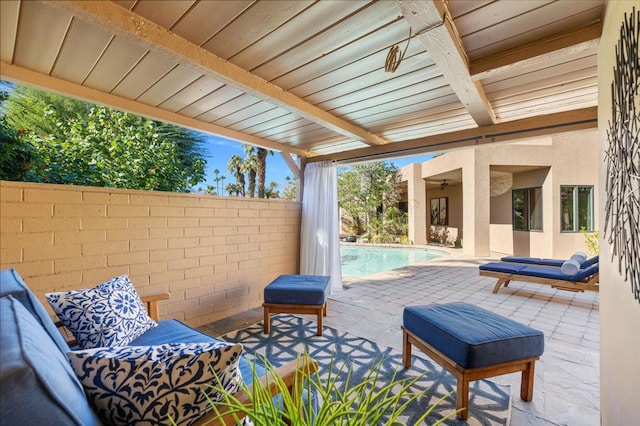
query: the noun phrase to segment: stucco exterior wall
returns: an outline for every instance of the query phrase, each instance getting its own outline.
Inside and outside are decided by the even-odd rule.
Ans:
[[[594,187],[594,200],[600,199],[597,184],[597,130],[584,130],[534,138],[512,143],[504,143],[482,146],[475,149],[459,150],[433,159],[422,164],[422,179],[458,170],[462,178],[462,211],[457,213],[453,209],[455,204],[450,204],[451,217],[461,214],[461,231],[463,235],[463,252],[473,256],[485,256],[492,252],[540,257],[567,258],[578,250],[587,251],[584,236],[579,232],[561,232],[560,185],[585,185]],[[543,231],[513,231],[512,226],[512,208],[511,189],[543,187]],[[490,198],[490,172],[494,167],[496,171],[513,170],[513,186],[506,193]],[[598,223],[598,212],[594,205],[594,224]],[[415,166],[411,165],[412,178],[415,182]],[[458,226],[457,221],[450,221],[450,226]],[[426,200],[428,204],[433,195],[429,193]],[[410,229],[414,223],[410,214]]]
[[[119,274],[128,274],[140,294],[168,292],[171,299],[161,302],[161,317],[175,318],[196,326],[262,305],[263,288],[278,275],[298,272],[299,241],[301,206],[299,202],[219,197],[203,195],[10,182],[1,181],[0,189],[0,269],[15,268],[47,307],[43,295],[48,292],[92,287]]]
[[[552,224],[551,226],[553,208],[552,187],[549,168],[544,168],[521,173],[517,173],[513,175],[513,184],[512,189],[520,189],[542,187],[542,215],[543,231],[523,231],[513,230],[512,223],[508,224],[511,230],[511,236],[513,251],[507,253],[513,253],[521,256],[540,257],[549,257],[550,247],[553,243]],[[505,204],[492,203],[492,209],[511,212],[512,210],[512,197],[510,196]],[[496,236],[491,235],[492,247],[492,251],[498,251],[495,246],[498,242]]]
[[[640,352],[640,303],[632,297],[630,286],[618,272],[617,261],[611,262],[611,248],[605,241],[601,231],[600,250],[600,345],[601,417],[603,425],[617,425],[630,424],[637,416],[638,402],[640,398],[640,364],[638,360]],[[607,4],[603,32],[598,49],[598,76],[599,96],[598,103],[599,179],[599,189],[604,194],[606,173],[604,153],[608,145],[606,132],[611,118],[611,85],[615,60],[615,48],[625,13],[630,14],[634,5],[637,11],[640,6],[638,1],[609,1]],[[604,228],[604,211],[605,195],[599,199],[600,229]]]

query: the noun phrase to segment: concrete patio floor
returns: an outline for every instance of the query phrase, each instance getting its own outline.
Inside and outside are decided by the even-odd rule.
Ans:
[[[330,297],[328,315],[325,319],[325,325],[398,349],[402,351],[402,311],[405,306],[460,301],[471,303],[543,331],[545,335],[545,352],[537,363],[533,402],[527,403],[519,399],[520,373],[515,373],[489,379],[498,383],[511,385],[512,401],[511,425],[583,425],[600,425],[599,395],[599,298],[596,292],[576,293],[555,290],[548,286],[513,282],[496,294],[491,293],[496,280],[478,276],[478,266],[494,258],[481,259],[465,257],[456,250],[452,250],[450,255],[363,278],[344,278],[344,290],[335,293]],[[204,331],[217,336],[262,320],[262,309],[259,308],[200,327]]]

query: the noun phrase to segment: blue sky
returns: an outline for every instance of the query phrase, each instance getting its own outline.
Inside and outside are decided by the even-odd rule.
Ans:
[[[239,155],[244,158],[245,155],[241,143],[210,135],[204,135],[207,166],[206,173],[207,181],[196,186],[204,188],[208,185],[216,186],[214,180],[215,177],[214,170],[218,169],[221,175],[226,176],[225,185],[234,181],[232,174],[228,172],[227,165],[229,158],[234,155]],[[280,185],[276,188],[281,191],[286,185],[286,176],[294,177],[289,168],[282,158],[279,152],[274,152],[274,154],[267,157],[267,173],[266,180],[267,184],[274,180]],[[433,155],[419,155],[417,156],[400,158],[389,160],[399,168],[411,163],[418,162],[423,162],[431,158]]]

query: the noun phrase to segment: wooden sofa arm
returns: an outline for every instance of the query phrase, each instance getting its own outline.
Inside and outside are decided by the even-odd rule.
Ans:
[[[308,356],[304,356],[275,369],[275,373],[281,378],[291,394],[296,379],[299,384],[301,379],[309,376],[318,371],[318,364],[314,359]],[[231,410],[227,407],[220,407],[217,414],[215,411],[209,411],[195,422],[194,425],[218,425],[231,426],[236,424],[233,413],[227,413]],[[269,377],[269,370],[266,375],[259,380],[264,387],[268,387],[272,396],[278,395],[280,391],[273,378]],[[233,396],[239,401],[250,409],[252,403],[250,397],[242,391],[238,391]],[[241,419],[243,417],[240,413],[236,413],[236,416]]]
[[[169,293],[160,293],[158,294],[146,295],[140,297],[141,301],[145,304],[148,314],[154,321],[160,321],[159,314],[159,301],[169,299]]]

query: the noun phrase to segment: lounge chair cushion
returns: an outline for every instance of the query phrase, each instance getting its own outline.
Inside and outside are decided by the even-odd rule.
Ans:
[[[200,417],[202,413],[212,409],[210,401],[219,402],[225,397],[210,387],[219,383],[229,395],[237,392],[241,378],[237,367],[243,345],[223,342],[204,343],[178,343],[153,346],[133,346],[102,348],[74,351],[68,354],[73,368],[83,385],[88,397],[101,419],[107,424],[116,425],[145,424],[167,424],[169,415],[177,425],[185,425]]]
[[[511,274],[516,273],[530,267],[530,266],[513,263],[506,263],[493,262],[482,265],[478,268],[481,270],[487,270],[495,272],[499,272]]]
[[[473,305],[462,302],[405,307],[403,314],[403,326],[465,369],[481,367],[540,356],[544,350],[544,336],[542,332]]]
[[[25,424],[42,425],[99,425],[100,423],[87,402],[82,386],[72,370],[67,358],[35,317],[13,296],[7,295],[0,298],[0,364],[2,368],[2,391],[0,391],[0,424],[13,425]]]
[[[514,256],[507,256],[500,259],[503,262],[507,262],[524,264],[539,265],[545,265],[550,266],[561,267],[565,261],[557,259],[535,258],[528,257]]]
[[[47,300],[61,321],[73,334],[75,338],[83,349],[99,347],[125,346],[148,330],[156,326],[156,322],[150,318],[133,285],[126,275],[121,275],[88,290],[76,290],[45,294]]]
[[[275,304],[310,305],[322,305],[326,302],[329,290],[329,283],[330,277],[326,276],[306,275],[281,275],[264,288],[264,302]]]
[[[536,265],[544,266],[561,267],[566,260],[557,259],[537,258],[514,256],[507,256],[500,258],[501,262]],[[599,262],[599,256],[595,256],[585,260],[581,256],[579,259],[576,255],[580,255],[580,251],[572,256],[572,260],[577,260],[580,265],[580,269],[583,269],[593,265]]]

